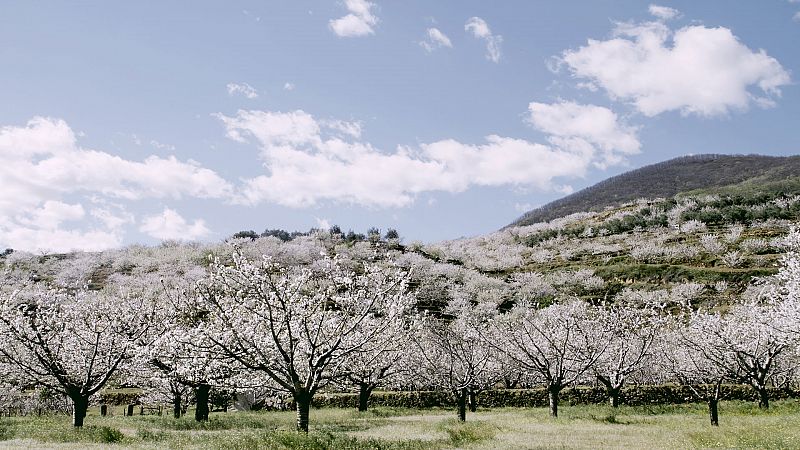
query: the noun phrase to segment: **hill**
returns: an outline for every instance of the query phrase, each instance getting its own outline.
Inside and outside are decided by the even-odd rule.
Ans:
[[[579,212],[597,211],[641,198],[670,198],[683,193],[723,193],[727,195],[766,189],[774,191],[795,190],[800,184],[800,156],[782,157],[755,155],[724,155],[711,154],[681,157],[637,169],[618,175],[526,213],[508,226],[522,226],[545,222]]]

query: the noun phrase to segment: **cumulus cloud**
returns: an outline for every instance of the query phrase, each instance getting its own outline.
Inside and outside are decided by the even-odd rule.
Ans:
[[[121,234],[113,229],[91,229],[87,231],[74,228],[72,229],[65,228],[64,224],[82,220],[86,214],[82,204],[69,204],[61,201],[47,200],[41,206],[22,209],[12,216],[0,219],[0,242],[4,242],[16,249],[34,252],[66,252],[77,250],[97,251],[121,245]]]
[[[287,91],[291,91],[295,89],[295,85],[293,83],[289,82],[285,82],[283,88],[283,89]]]
[[[625,156],[639,153],[641,145],[636,135],[636,128],[623,123],[613,111],[604,107],[593,105],[584,105],[569,101],[562,101],[550,104],[534,102],[529,104],[528,122],[536,128],[549,135],[548,141],[562,148],[591,148],[593,154],[598,151],[597,165],[603,167],[621,162]]]
[[[452,48],[452,43],[448,36],[447,36],[437,28],[428,28],[426,34],[426,39],[418,43],[428,52],[431,52],[442,47]]]
[[[229,83],[226,85],[229,96],[241,95],[249,99],[254,99],[259,97],[258,91],[247,83]]]
[[[576,78],[590,82],[606,91],[613,99],[631,102],[639,111],[648,116],[654,116],[667,111],[679,111],[685,115],[715,116],[727,114],[732,110],[746,110],[752,103],[764,107],[774,104],[774,98],[780,96],[780,88],[790,83],[790,76],[778,61],[763,50],[754,51],[746,46],[726,27],[709,28],[701,25],[688,26],[673,31],[661,22],[618,23],[610,40],[589,40],[586,46],[563,52],[561,60]]]
[[[0,128],[0,178],[4,181],[0,193],[0,244],[22,250],[45,251],[66,251],[74,249],[96,250],[119,245],[122,240],[121,226],[132,220],[122,207],[110,206],[110,199],[130,201],[148,198],[176,198],[189,197],[227,199],[232,195],[233,187],[214,172],[192,161],[184,162],[173,156],[164,157],[150,156],[141,161],[133,161],[101,151],[83,148],[78,145],[75,134],[64,120],[36,117],[23,126],[7,126]]]
[[[330,120],[319,120],[307,112],[239,111],[235,116],[217,115],[224,125],[229,138],[242,142],[252,141],[259,146],[266,174],[246,180],[238,202],[245,204],[268,202],[294,207],[308,207],[327,200],[378,207],[399,207],[411,204],[418,194],[430,191],[461,192],[473,186],[514,186],[563,190],[559,178],[583,176],[590,165],[610,164],[621,160],[617,153],[628,154],[638,151],[638,145],[632,129],[616,122],[616,116],[605,108],[563,103],[549,109],[543,104],[535,104],[530,123],[549,135],[550,143],[544,144],[495,135],[486,136],[484,144],[468,144],[451,138],[413,147],[399,147],[393,152],[382,151],[359,139],[360,134],[340,135]],[[560,115],[560,119],[582,122],[572,127],[554,125],[551,121]],[[592,116],[602,123],[592,126]]]
[[[669,20],[680,16],[680,12],[676,9],[669,7],[651,4],[648,9],[651,15],[663,20]]]
[[[465,30],[477,38],[485,41],[487,48],[486,58],[495,63],[499,62],[501,55],[501,45],[503,40],[502,36],[493,34],[485,20],[479,17],[471,17],[465,24]]]
[[[169,208],[165,208],[162,213],[144,218],[139,230],[148,235],[157,239],[166,240],[196,240],[208,236],[211,232],[206,226],[204,221],[199,219],[190,224],[176,211]]]
[[[359,37],[374,34],[374,27],[378,22],[378,18],[371,12],[375,4],[366,0],[345,0],[345,6],[350,13],[337,19],[333,19],[329,21],[329,27],[338,37]]]

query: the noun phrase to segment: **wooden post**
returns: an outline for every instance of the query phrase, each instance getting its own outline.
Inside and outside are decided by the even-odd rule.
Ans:
[[[105,404],[101,404],[103,405],[100,405],[100,415],[104,417],[107,416],[108,408],[109,407]]]
[[[127,416],[133,416],[134,412],[134,406],[136,405],[130,404],[128,405],[127,406]]]

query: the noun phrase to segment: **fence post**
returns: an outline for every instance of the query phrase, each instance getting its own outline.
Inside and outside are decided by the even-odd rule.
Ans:
[[[109,407],[105,404],[101,404],[103,405],[100,405],[100,415],[104,417],[107,416],[108,408]]]
[[[127,406],[126,415],[129,416],[133,416],[134,406],[136,405],[130,404],[128,405]]]

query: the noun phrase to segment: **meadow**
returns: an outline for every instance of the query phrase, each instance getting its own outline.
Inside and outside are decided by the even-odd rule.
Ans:
[[[328,408],[312,410],[312,430],[307,434],[294,431],[294,412],[214,412],[207,423],[197,423],[189,416],[177,420],[167,416],[143,416],[123,417],[121,409],[112,411],[112,416],[100,417],[96,408],[91,408],[84,429],[75,429],[67,415],[0,418],[0,448],[112,448],[327,449],[521,449],[550,448],[573,449],[622,448],[657,449],[716,448],[742,448],[777,449],[800,448],[800,403],[796,400],[775,401],[769,410],[759,410],[754,403],[733,401],[720,403],[720,427],[709,426],[706,406],[702,404],[662,405],[612,408],[604,405],[564,406],[558,419],[549,417],[547,408],[506,408],[484,409],[469,414],[466,423],[458,422],[452,409],[406,409],[377,407],[362,413],[350,409]]]

